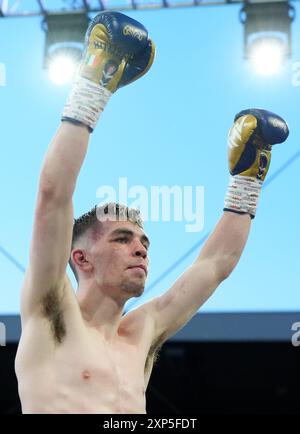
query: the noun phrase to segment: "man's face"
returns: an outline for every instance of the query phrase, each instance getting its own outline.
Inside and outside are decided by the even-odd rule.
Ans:
[[[91,250],[91,261],[93,265],[95,279],[96,279],[101,288],[109,294],[113,291],[115,295],[127,298],[140,296],[143,292],[148,271],[148,265],[149,263],[147,251],[150,243],[143,230],[139,226],[128,221],[107,221],[102,223],[104,228],[92,245]]]

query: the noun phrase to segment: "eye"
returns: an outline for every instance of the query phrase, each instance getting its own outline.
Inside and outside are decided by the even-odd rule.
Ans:
[[[117,238],[115,241],[123,243],[126,243],[128,240],[128,238],[124,237],[119,237],[121,238]]]

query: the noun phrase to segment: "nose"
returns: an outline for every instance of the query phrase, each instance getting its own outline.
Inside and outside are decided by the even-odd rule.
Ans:
[[[137,241],[134,247],[134,251],[133,252],[134,256],[141,257],[144,259],[148,258],[147,257],[147,250],[143,244],[139,241]]]

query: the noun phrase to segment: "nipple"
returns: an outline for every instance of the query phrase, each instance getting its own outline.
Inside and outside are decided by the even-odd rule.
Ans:
[[[90,378],[91,376],[90,372],[88,370],[84,370],[82,374],[83,378],[86,380]]]

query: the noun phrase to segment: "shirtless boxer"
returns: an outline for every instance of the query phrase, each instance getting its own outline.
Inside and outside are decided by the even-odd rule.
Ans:
[[[73,228],[73,213],[72,198],[77,178],[87,150],[89,136],[96,125],[99,116],[112,93],[146,73],[153,61],[154,47],[145,28],[139,23],[119,13],[103,12],[94,19],[87,32],[85,54],[62,116],[62,123],[49,148],[41,171],[30,255],[30,262],[22,290],[21,305],[22,334],[16,359],[16,370],[23,413],[146,413],[145,395],[157,349],[187,322],[235,267],[245,246],[252,218],[254,217],[261,186],[269,167],[271,145],[286,140],[288,129],[284,121],[278,116],[264,110],[247,110],[237,115],[229,136],[229,163],[231,176],[223,215],[196,260],[167,292],[125,315],[122,310],[127,300],[142,295],[147,275],[149,240],[145,233],[138,213],[121,207],[115,207],[123,217],[128,214],[128,218],[111,219],[114,210],[109,206],[93,210],[77,220]],[[78,290],[75,294],[65,271],[69,260],[78,280]]]

